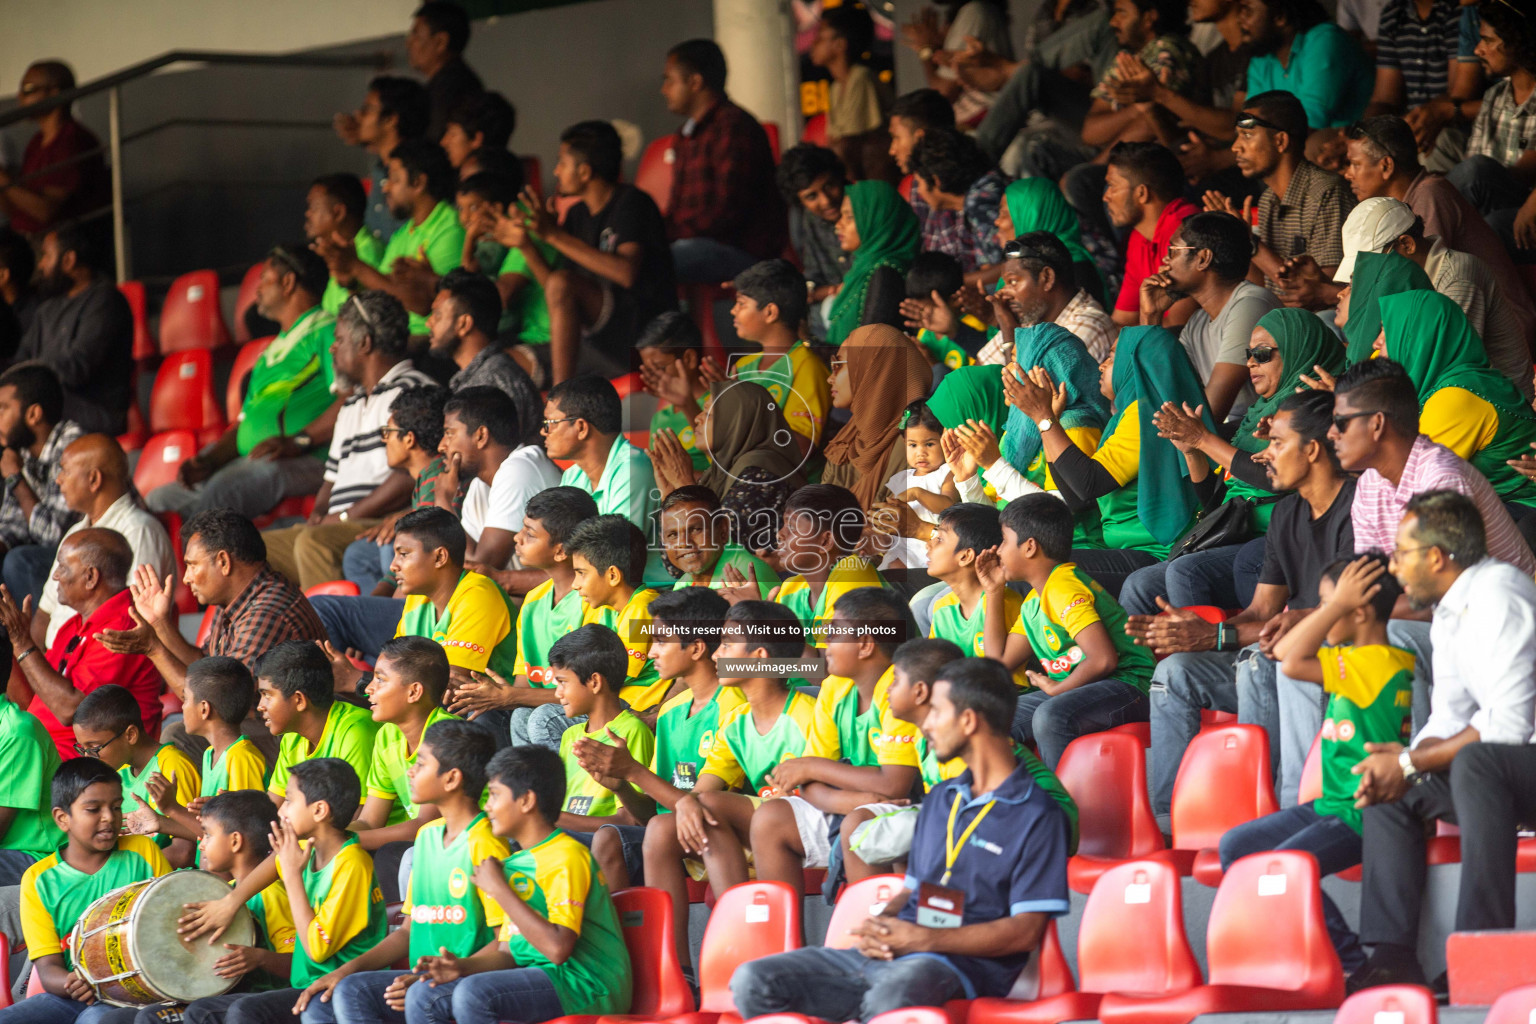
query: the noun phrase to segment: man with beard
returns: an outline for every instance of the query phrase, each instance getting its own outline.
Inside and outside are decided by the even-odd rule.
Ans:
[[[1173,237],[1183,222],[1199,210],[1184,199],[1184,175],[1176,156],[1157,142],[1121,142],[1110,149],[1101,204],[1115,229],[1129,232],[1126,241],[1126,264],[1122,284],[1112,315],[1117,324],[1127,326],[1139,323],[1139,294],[1142,282],[1165,262]],[[1168,327],[1186,323],[1195,305],[1187,301],[1165,313],[1161,322]]]
[[[176,512],[185,518],[209,508],[230,507],[254,519],[288,498],[314,494],[323,481],[324,461],[321,456],[330,442],[341,400],[332,395],[333,374],[330,351],[335,339],[335,318],[318,305],[328,279],[324,261],[308,248],[278,245],[268,255],[257,283],[256,307],[262,315],[277,322],[280,331],[255,362],[249,376],[239,418],[224,435],[181,465],[176,481],[157,487],[145,500],[155,512]]]
[[[397,299],[381,291],[367,291],[353,296],[343,305],[331,350],[337,384],[350,396],[338,412],[315,508],[305,524],[264,532],[267,562],[305,590],[319,583],[341,578],[341,558],[347,544],[378,523],[383,515],[406,506],[414,483],[405,473],[390,469],[383,435],[392,403],[400,391],[433,383],[429,377],[412,367],[407,355],[408,330],[406,312]]]
[[[365,227],[380,245],[401,226],[401,219],[391,212],[385,186],[388,175],[387,157],[400,142],[422,137],[427,128],[430,104],[429,96],[421,84],[409,78],[394,76],[376,76],[369,84],[362,106],[354,113],[338,113],[333,120],[336,132],[345,144],[361,146],[375,157],[370,174]]]
[[[0,470],[6,483],[0,505],[0,542],[5,548],[0,574],[13,597],[19,600],[28,594],[36,607],[62,535],[78,516],[70,510],[57,480],[63,452],[86,431],[62,414],[67,401],[57,376],[47,367],[36,363],[14,365],[0,377]]]
[[[13,229],[31,236],[55,224],[73,221],[110,204],[108,178],[99,140],[73,117],[70,104],[54,107],[31,118],[39,129],[28,142],[21,165],[13,175],[0,169],[0,216],[8,216]],[[19,107],[26,108],[76,87],[75,76],[67,64],[52,60],[34,63],[25,72],[16,96]]]
[[[992,299],[1001,330],[999,337],[1005,346],[1011,346],[1014,328],[1048,322],[1056,323],[1079,337],[1095,360],[1101,361],[1109,355],[1118,329],[1109,315],[1084,289],[1077,287],[1072,256],[1063,243],[1049,232],[1028,232],[1007,243],[1003,249],[1002,286]]]
[[[1204,384],[1212,417],[1218,423],[1229,416],[1241,416],[1254,399],[1246,363],[1249,340],[1258,319],[1281,304],[1272,292],[1247,280],[1252,250],[1251,235],[1245,223],[1221,213],[1202,213],[1186,219],[1169,244],[1162,270],[1145,278],[1139,295],[1142,324],[1160,324],[1163,313],[1181,299],[1192,298],[1199,305],[1180,333],[1180,340]]]
[[[1248,97],[1250,103],[1261,94],[1279,89],[1293,94],[1304,108],[1305,124],[1314,130],[1348,125],[1362,116],[1374,90],[1374,71],[1356,42],[1332,21],[1316,0],[1242,0],[1239,7],[1240,34],[1252,53],[1248,66]],[[1294,140],[1298,154],[1305,140],[1304,135]]]
[[[515,405],[516,419],[522,438],[537,438],[539,430],[542,402],[528,374],[496,341],[496,328],[501,309],[501,298],[496,285],[483,276],[461,268],[443,275],[427,319],[431,355],[454,364],[458,368],[447,384],[455,394],[471,387],[491,387],[509,396]]]
[[[130,308],[109,276],[101,272],[104,253],[91,224],[51,230],[44,238],[36,274],[40,303],[16,353],[16,362],[38,361],[53,371],[64,394],[63,417],[73,421],[84,431],[119,435],[127,429],[126,414],[131,399],[133,322]]]

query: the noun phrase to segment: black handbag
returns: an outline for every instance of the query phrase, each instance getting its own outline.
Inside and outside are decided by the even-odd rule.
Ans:
[[[1228,546],[1240,545],[1254,538],[1255,534],[1251,527],[1251,515],[1255,508],[1274,503],[1285,495],[1276,495],[1256,500],[1241,496],[1230,497],[1213,509],[1203,509],[1197,516],[1197,523],[1173,546],[1167,561],[1172,561],[1183,555]]]

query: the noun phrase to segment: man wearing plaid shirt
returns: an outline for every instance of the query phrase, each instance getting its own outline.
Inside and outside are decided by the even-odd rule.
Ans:
[[[36,362],[13,365],[0,379],[0,471],[4,476],[4,494],[0,504],[0,544],[4,545],[3,579],[18,605],[28,594],[36,607],[62,535],[78,516],[67,505],[56,480],[63,451],[84,432],[80,426],[63,418],[64,392],[54,371]]]
[[[773,153],[762,125],[725,96],[726,64],[719,47],[713,41],[697,39],[684,42],[669,51],[661,90],[670,112],[687,118],[668,156],[673,175],[669,207],[666,215],[677,279],[680,283],[715,283],[732,278],[756,262],[780,255],[787,241],[786,211],[776,183]]]

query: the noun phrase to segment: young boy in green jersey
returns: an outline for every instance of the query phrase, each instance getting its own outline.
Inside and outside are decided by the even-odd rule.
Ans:
[[[54,775],[50,790],[53,822],[67,837],[63,847],[33,865],[23,875],[20,887],[20,918],[28,956],[45,990],[2,1012],[19,1021],[68,1021],[86,1013],[93,1017],[114,1009],[98,1002],[93,991],[78,972],[64,941],[91,903],[103,895],[127,885],[167,874],[172,868],[153,841],[147,836],[121,835],[123,780],[104,762],[88,755],[63,763]]]
[[[280,816],[261,788],[226,791],[208,797],[200,812],[202,836],[199,843],[200,865],[205,870],[233,877],[237,882],[254,872],[271,854],[270,836]],[[296,942],[296,933],[285,885],[275,880],[246,903],[258,928],[255,946],[227,946],[228,952],[215,961],[214,973],[223,978],[244,979],[238,987],[242,992],[270,990],[287,986]],[[231,1003],[237,996],[229,995],[215,998]],[[215,1009],[214,1004],[199,1007],[204,1011]]]
[[[723,716],[743,701],[739,689],[720,686],[713,659],[729,604],[716,593],[698,586],[661,594],[651,605],[654,627],[652,655],[660,676],[682,689],[663,704],[657,718],[653,751],[649,764],[636,758],[622,738],[609,733],[602,740],[584,735],[577,738],[572,751],[580,768],[615,792],[636,820],[645,821],[654,813],[669,814],[680,797],[693,788]],[[616,891],[643,882],[643,870],[631,870],[630,864],[643,861],[644,825],[605,824],[596,831],[592,845],[595,858]]]
[[[347,762],[360,779],[367,777],[377,725],[366,709],[335,699],[331,664],[322,650],[312,642],[294,640],[275,645],[257,664],[258,710],[272,735],[279,738],[279,752],[266,788],[275,804],[283,804],[291,771],[299,764],[313,758],[338,758]]]
[[[659,523],[664,556],[682,573],[673,590],[695,587],[721,588],[742,586],[750,575],[756,580],[759,596],[766,601],[780,581],[777,573],[751,550],[731,540],[732,516],[722,510],[719,499],[710,488],[700,485],[690,485],[675,489],[662,500],[659,509]]]
[[[405,883],[399,880],[400,867],[422,826],[439,815],[433,805],[420,805],[412,797],[409,776],[425,732],[437,720],[457,720],[441,707],[449,682],[449,664],[442,646],[423,636],[401,636],[384,643],[367,690],[374,720],[379,726],[374,738],[363,807],[351,826],[363,848],[371,853],[388,903],[398,902]]]
[[[1370,744],[1405,743],[1409,735],[1415,655],[1388,643],[1386,625],[1401,590],[1383,555],[1373,552],[1352,560],[1342,559],[1325,568],[1318,585],[1319,606],[1276,642],[1274,653],[1287,677],[1323,685],[1329,700],[1320,736],[1322,796],[1236,827],[1223,836],[1219,846],[1223,870],[1240,857],[1279,848],[1308,850],[1317,856],[1321,873],[1330,874],[1359,864],[1362,857],[1362,818],[1355,801],[1360,779],[1353,769],[1368,758]],[[1325,920],[1347,976],[1363,967],[1367,959],[1357,937],[1325,891],[1323,898]]]
[[[1054,769],[1067,745],[1078,736],[1148,719],[1148,692],[1154,664],[1150,651],[1136,645],[1125,629],[1127,616],[1122,607],[1094,580],[1070,561],[1073,519],[1064,501],[1043,491],[1013,500],[1001,512],[1003,544],[977,558],[977,573],[985,592],[984,639],[986,653],[1013,672],[1033,653],[1044,672],[1026,671],[1032,688],[1020,696],[1013,735],[1020,743],[1034,743],[1046,765]],[[1006,618],[1008,580],[1023,580],[1032,587],[1016,620]]]
[[[147,734],[138,702],[128,689],[110,684],[88,693],[76,709],[71,726],[76,736],[76,751],[85,756],[95,757],[116,768],[123,784],[123,814],[131,832],[157,836],[156,842],[166,850],[166,857],[174,867],[190,866],[195,854],[195,839],[159,834],[160,816],[148,789],[149,779],[157,773],[174,785],[176,802],[184,805],[200,794],[199,770],[175,745],[158,743]]]
[[[454,718],[436,722],[426,730],[410,770],[410,800],[433,808],[438,817],[416,833],[411,877],[405,898],[404,923],[376,946],[312,982],[300,998],[299,1007],[310,1024],[420,1021],[420,1010],[409,1008],[429,991],[419,972],[404,973],[390,966],[402,959],[414,967],[427,957],[449,954],[462,958],[495,948],[497,930],[505,917],[498,903],[468,881],[483,860],[507,858],[509,846],[492,832],[490,821],[480,808],[487,768],[496,750],[493,739],[483,728]]]
[[[940,364],[951,370],[974,364],[975,360],[956,339],[965,338],[977,352],[985,342],[986,325],[977,318],[956,309],[952,299],[965,285],[964,269],[955,257],[947,253],[928,251],[917,254],[906,274],[905,283],[906,300],[902,304],[902,312],[907,318],[908,328],[919,327],[914,339],[932,364]],[[934,322],[930,310],[942,317],[946,331],[941,334],[921,324]]]
[[[804,867],[829,867],[832,838],[836,835],[837,819],[867,803],[903,800],[912,795],[919,781],[916,728],[892,715],[887,697],[893,674],[891,658],[897,646],[917,631],[905,602],[893,591],[864,587],[844,594],[836,603],[824,650],[827,673],[817,697],[812,733],[804,753],[776,764],[766,778],[773,798],[764,802],[751,819],[751,841],[758,879],[785,881],[798,891],[802,888]]]
[[[63,838],[53,820],[50,795],[52,780],[60,764],[57,747],[38,718],[0,695],[0,771],[7,783],[0,795],[0,807],[9,810],[9,817],[0,828],[0,886],[17,885],[28,868],[57,849]],[[0,629],[0,660],[9,656],[13,645]]]
[[[999,511],[994,506],[963,501],[942,511],[928,541],[928,574],[948,586],[931,604],[929,636],[948,640],[959,646],[966,656],[985,656],[984,629],[984,591],[976,570],[977,560],[983,552],[998,547],[1002,541]],[[1002,595],[1004,621],[1016,621],[1023,605],[1023,597],[1011,588],[1005,588]],[[1023,689],[1029,685],[1025,664],[1021,663],[1014,671],[1015,682]]]
[[[800,327],[807,314],[807,293],[804,275],[784,259],[771,259],[756,264],[739,274],[733,282],[736,297],[732,310],[733,325],[739,337],[762,345],[759,353],[743,356],[732,366],[731,377],[759,384],[772,394],[803,453],[820,447],[831,404],[828,366],[800,339]]]
[[[601,624],[614,631],[627,649],[627,672],[619,697],[633,710],[653,723],[655,710],[667,691],[667,683],[660,679],[649,655],[650,604],[658,592],[642,584],[648,551],[645,534],[622,515],[608,514],[580,524],[566,546],[572,558],[574,584],[588,608],[584,622]]]
[[[687,313],[668,311],[660,314],[647,325],[634,345],[640,356],[640,372],[648,390],[660,400],[648,427],[652,436],[664,430],[671,431],[688,454],[695,470],[701,472],[709,468],[709,454],[696,443],[694,422],[709,391],[708,385],[700,375],[700,367],[704,359],[704,346],[702,336],[692,317]]]
[[[565,785],[559,756],[547,749],[532,746],[503,749],[490,761],[486,811],[495,834],[514,843],[517,850],[503,861],[488,856],[478,864],[470,880],[501,907],[504,915],[499,944],[465,958],[449,952],[419,960],[417,969],[430,983],[410,989],[407,1009],[423,1012],[407,1018],[436,1024],[478,1024],[506,1020],[535,1024],[560,1016],[626,1013],[631,1005],[632,969],[610,887],[587,848],[555,826]]]

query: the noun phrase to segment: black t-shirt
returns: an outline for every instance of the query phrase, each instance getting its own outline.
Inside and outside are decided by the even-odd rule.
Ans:
[[[1346,480],[1326,513],[1314,520],[1310,504],[1298,492],[1288,495],[1276,504],[1266,537],[1265,556],[1259,580],[1261,584],[1282,585],[1289,590],[1289,608],[1314,609],[1318,604],[1318,584],[1323,570],[1334,561],[1355,554],[1351,509],[1356,485],[1353,479]]]
[[[1247,69],[1251,53],[1247,44],[1231,51],[1223,40],[1196,63],[1194,71],[1195,95],[1204,98],[1211,106],[1223,109],[1231,109],[1236,93],[1247,91]]]
[[[564,226],[574,237],[605,253],[615,253],[622,244],[634,242],[641,246],[641,260],[634,287],[630,291],[637,306],[638,325],[643,326],[660,313],[677,308],[675,276],[664,219],[652,198],[634,185],[619,184],[609,202],[595,215],[590,212],[585,202],[577,202],[566,214]]]

